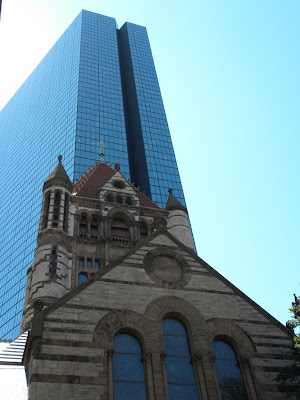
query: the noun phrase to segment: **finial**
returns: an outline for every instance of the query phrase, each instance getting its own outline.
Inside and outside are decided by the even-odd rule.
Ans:
[[[62,155],[59,155],[58,158],[59,163],[61,163],[62,159]]]
[[[120,164],[118,163],[116,163],[114,167],[115,171],[118,171],[119,173],[120,169]]]
[[[103,149],[107,147],[104,144],[104,143],[103,139],[100,139],[99,144],[99,156],[100,162],[103,162],[105,154],[104,155]]]
[[[173,189],[171,188],[169,188],[168,193],[169,191],[169,195],[173,195]]]

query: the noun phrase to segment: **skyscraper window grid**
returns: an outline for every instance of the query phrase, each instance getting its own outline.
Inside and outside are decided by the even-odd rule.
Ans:
[[[0,113],[0,129],[2,136],[1,157],[2,161],[1,178],[5,191],[1,203],[1,219],[0,226],[2,237],[0,269],[0,296],[1,300],[0,337],[10,339],[18,336],[27,270],[32,262],[35,247],[43,182],[54,168],[58,154],[62,154],[64,167],[72,180],[78,178],[99,159],[99,145],[103,142],[104,161],[121,164],[121,172],[129,179],[129,166],[124,111],[124,90],[120,75],[120,44],[117,39],[116,20],[86,11],[82,11],[48,53]],[[151,52],[145,28],[127,22],[132,50],[131,60],[135,72],[134,81],[139,107],[138,114],[141,121],[144,151],[146,156],[152,199],[163,207],[167,196],[167,188],[173,187],[178,198],[184,203],[179,174],[174,171],[175,159]]]
[[[129,23],[127,23],[127,29],[137,96],[138,105],[148,170],[152,199],[160,204],[165,204],[168,197],[168,188],[173,187],[175,196],[185,205],[185,202],[174,152],[164,108],[149,42],[146,28]]]
[[[1,200],[1,272],[0,287],[1,309],[1,338],[11,338],[17,336],[22,307],[26,277],[26,272],[32,260],[35,246],[37,229],[39,218],[38,208],[41,201],[41,191],[43,179],[55,165],[57,155],[63,150],[65,166],[71,178],[73,178],[76,119],[76,110],[78,86],[78,64],[80,53],[80,18],[73,23],[26,81],[0,114],[0,127],[2,135],[1,157],[2,161],[1,177],[6,196]]]
[[[100,140],[103,143],[103,149],[105,156],[105,160],[112,164],[120,163],[124,175],[129,178],[128,152],[127,147],[121,83],[116,26],[116,21],[112,18],[92,13],[84,12],[82,15],[83,21],[81,35],[80,68],[79,77],[78,107],[76,139],[75,168],[74,178],[78,179],[82,173],[90,167],[99,157]]]

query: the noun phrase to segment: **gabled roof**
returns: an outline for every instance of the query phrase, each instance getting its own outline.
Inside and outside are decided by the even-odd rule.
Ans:
[[[98,194],[100,186],[101,187],[113,176],[115,172],[111,166],[105,163],[98,161],[94,166],[74,184],[73,189],[73,193],[81,197],[93,198],[98,199]]]
[[[111,179],[114,174],[119,171],[118,167],[115,171],[109,164],[98,161],[91,169],[74,184],[73,189],[73,193],[81,197],[91,198],[98,199],[99,197],[98,193],[100,188]],[[137,194],[139,198],[140,206],[145,207],[155,208],[159,208],[156,204],[149,199],[145,194],[141,192],[132,184],[129,184],[132,188]],[[127,179],[124,177],[125,181]]]

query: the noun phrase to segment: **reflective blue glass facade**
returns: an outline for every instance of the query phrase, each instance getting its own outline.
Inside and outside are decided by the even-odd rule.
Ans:
[[[148,194],[162,207],[166,203],[169,186],[174,188],[174,193],[184,205],[183,194],[147,34],[146,28],[127,23],[118,30],[115,19],[86,11],[82,11],[0,113],[1,155],[2,167],[0,172],[3,189],[1,193],[0,210],[1,247],[0,252],[0,337],[9,339],[17,336],[19,332],[27,270],[33,259],[42,195],[43,182],[56,165],[58,153],[63,155],[63,163],[71,179],[75,180],[99,159],[99,148],[105,154],[104,159],[113,165],[119,162],[123,174]]]

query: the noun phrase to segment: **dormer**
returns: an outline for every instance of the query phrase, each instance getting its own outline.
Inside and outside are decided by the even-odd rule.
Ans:
[[[138,193],[133,188],[133,187],[125,178],[120,172],[118,164],[116,164],[114,173],[110,179],[101,187],[99,189],[99,199],[107,203],[111,206],[117,206],[115,205],[130,207],[139,207],[140,203]]]

